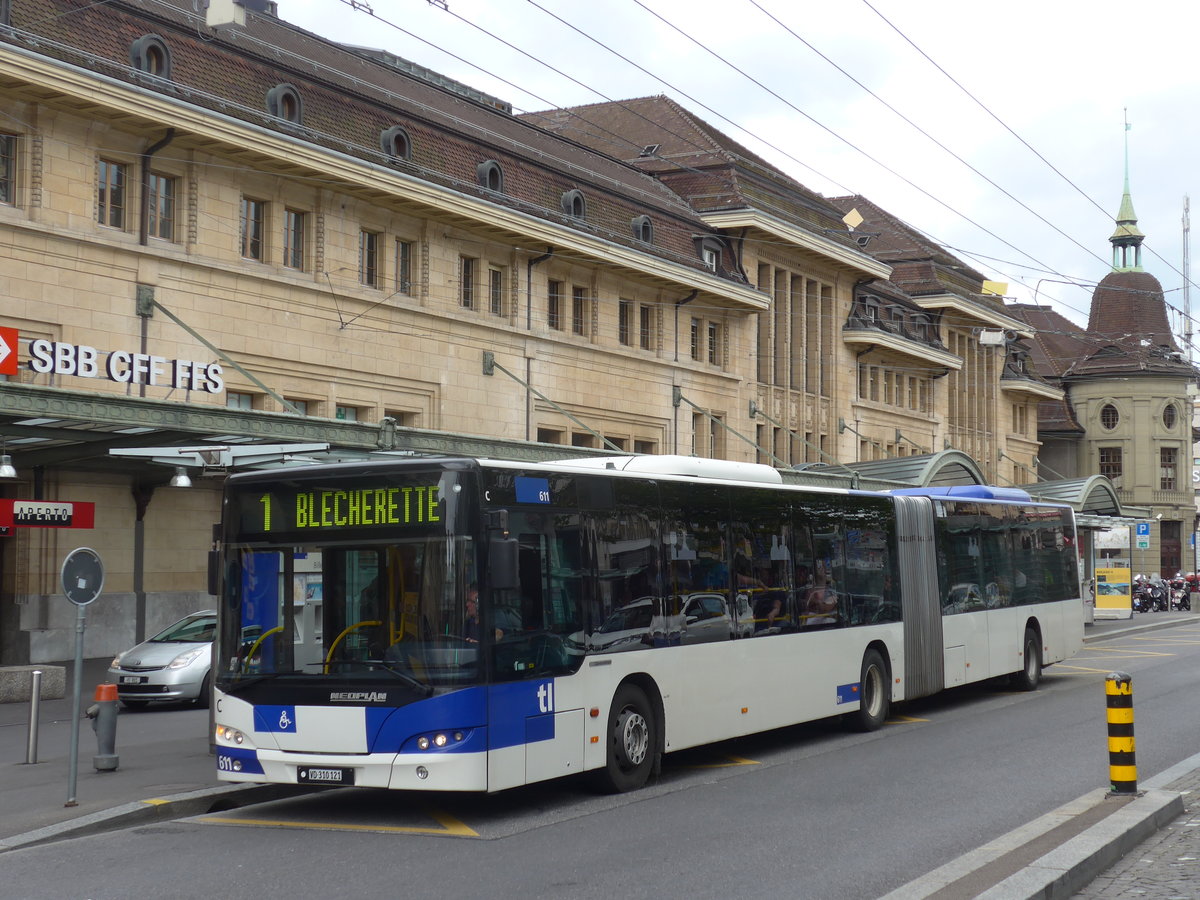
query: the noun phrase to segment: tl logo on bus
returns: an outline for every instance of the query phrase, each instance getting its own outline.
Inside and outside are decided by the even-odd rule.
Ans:
[[[553,682],[549,682],[539,685],[537,693],[539,713],[549,713],[554,711],[553,690]]]

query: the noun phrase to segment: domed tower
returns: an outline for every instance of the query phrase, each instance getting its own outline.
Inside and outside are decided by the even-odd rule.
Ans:
[[[1152,523],[1149,549],[1130,548],[1131,564],[1136,571],[1167,573],[1194,569],[1194,561],[1184,551],[1186,538],[1194,529],[1195,511],[1190,479],[1192,434],[1189,389],[1196,375],[1172,335],[1162,288],[1157,278],[1142,269],[1141,248],[1145,235],[1139,230],[1129,187],[1128,142],[1126,138],[1125,187],[1111,240],[1113,268],[1098,284],[1093,294],[1086,334],[1089,350],[1066,369],[1062,381],[1086,437],[1079,445],[1079,472],[1107,474],[1113,481],[1123,505],[1147,508]]]

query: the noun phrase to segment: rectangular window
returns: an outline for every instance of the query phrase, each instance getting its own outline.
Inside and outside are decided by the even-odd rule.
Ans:
[[[587,334],[586,323],[586,289],[575,285],[572,289],[572,331],[579,336]]]
[[[234,409],[250,410],[254,408],[253,400],[253,394],[244,392],[226,391],[226,407]]]
[[[283,266],[299,270],[304,270],[304,246],[306,213],[292,209],[285,209],[284,218],[283,253]]]
[[[124,228],[127,197],[127,169],[125,165],[100,159],[98,168],[97,217],[99,224],[117,228]]]
[[[571,436],[571,445],[577,447],[594,448],[596,445],[596,439],[593,434],[586,432],[574,432]]]
[[[504,316],[504,271],[498,268],[489,267],[489,309],[492,314],[498,316]]]
[[[690,355],[693,360],[700,360],[701,346],[700,348],[702,322],[697,318],[691,318],[690,323]]]
[[[306,400],[290,398],[285,398],[296,410],[301,415],[306,416],[310,414],[310,403]]]
[[[359,274],[360,282],[366,286],[375,287],[379,285],[378,255],[379,239],[379,233],[363,229],[360,233],[359,260]]]
[[[559,444],[563,444],[565,435],[564,431],[557,429],[538,427],[536,434],[536,439],[538,443]]]
[[[633,451],[638,454],[654,454],[656,451],[656,442],[648,440],[644,440],[634,439]]]
[[[359,411],[356,407],[341,405],[336,405],[335,410],[335,419],[354,422],[359,421]]]
[[[651,306],[647,305],[641,305],[639,309],[639,344],[642,350],[651,350],[653,345],[653,310]]]
[[[708,335],[707,346],[707,361],[711,364],[716,365],[720,365],[720,344],[721,336],[719,323],[713,322],[709,322],[707,326]]]
[[[147,229],[149,236],[170,241],[174,240],[174,232],[177,179],[164,175],[152,173],[149,176],[147,212],[148,210]]]
[[[619,301],[618,314],[618,339],[620,344],[628,346],[631,345],[632,339],[631,333],[632,327],[632,302],[628,300],[622,299]]]
[[[465,308],[473,309],[475,304],[475,291],[476,259],[467,257],[461,257],[460,274],[460,305]]]
[[[397,239],[395,246],[395,257],[396,291],[408,295],[412,294],[411,277],[412,253],[412,243]]]
[[[1172,447],[1161,447],[1160,452],[1160,490],[1173,491],[1177,489],[1177,449]]]
[[[265,211],[266,203],[262,201],[243,196],[241,202],[240,241],[240,250],[242,257],[259,261],[264,261],[265,255],[264,241]]]
[[[550,280],[548,286],[547,325],[554,330],[562,330],[562,282]]]
[[[1103,475],[1116,482],[1120,479],[1123,473],[1122,458],[1122,447],[1100,447],[1099,452],[1099,474]]]
[[[13,135],[0,134],[0,203],[9,204],[16,204],[16,159],[17,137]]]

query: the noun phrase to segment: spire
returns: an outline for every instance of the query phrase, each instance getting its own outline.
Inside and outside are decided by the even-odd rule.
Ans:
[[[1120,207],[1116,219],[1116,228],[1109,239],[1113,247],[1113,260],[1112,267],[1114,271],[1142,271],[1140,248],[1145,236],[1137,227],[1137,219],[1132,202],[1129,179],[1129,141],[1128,136],[1131,126],[1126,116],[1124,127],[1124,190]]]

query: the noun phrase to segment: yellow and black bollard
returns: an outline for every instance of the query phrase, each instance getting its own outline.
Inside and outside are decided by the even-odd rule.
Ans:
[[[1109,761],[1111,792],[1115,795],[1129,795],[1137,793],[1137,777],[1135,757],[1134,714],[1132,699],[1132,679],[1130,675],[1122,672],[1111,672],[1106,677],[1106,695]]]

